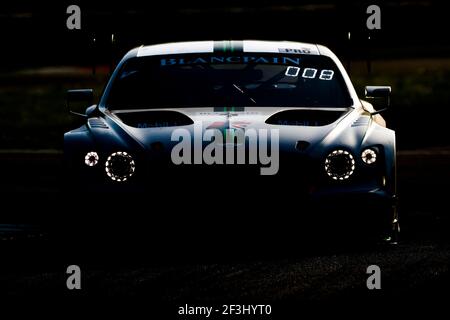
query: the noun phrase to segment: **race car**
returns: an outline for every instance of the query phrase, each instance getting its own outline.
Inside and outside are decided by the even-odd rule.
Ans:
[[[124,56],[113,73],[99,101],[82,112],[70,111],[86,119],[82,126],[64,134],[64,154],[71,185],[81,186],[83,190],[141,191],[156,186],[158,190],[170,190],[200,181],[204,183],[200,188],[190,185],[185,189],[201,188],[204,192],[231,181],[235,185],[244,183],[261,189],[259,200],[290,204],[298,210],[308,207],[310,211],[304,217],[318,216],[321,224],[334,225],[335,220],[356,222],[358,230],[374,229],[387,240],[395,242],[400,231],[396,197],[396,140],[394,131],[386,127],[386,122],[380,114],[385,108],[376,110],[372,104],[359,98],[345,69],[334,53],[325,46],[305,43],[245,40],[241,41],[205,41],[172,43],[144,46],[133,49]],[[366,86],[366,98],[382,98],[389,102],[390,86]],[[90,89],[68,90],[68,101],[92,101],[94,92]],[[221,188],[216,194],[221,194],[228,188]]]

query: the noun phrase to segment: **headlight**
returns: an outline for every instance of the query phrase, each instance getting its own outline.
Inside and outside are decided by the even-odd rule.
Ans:
[[[372,149],[366,149],[362,152],[361,157],[364,162],[365,163],[370,165],[371,164],[375,163],[377,159],[377,153]]]
[[[89,152],[85,155],[84,162],[87,166],[92,167],[98,164],[99,158],[98,154],[96,152],[92,151],[93,152]]]
[[[122,182],[125,181],[133,175],[135,170],[135,163],[133,159],[130,155],[125,152],[120,151],[111,154],[108,158],[105,164],[105,170],[108,176],[114,181]]]
[[[336,150],[327,155],[325,162],[325,171],[332,179],[337,180],[345,180],[349,178],[354,172],[355,168],[355,161],[352,155],[348,152],[344,150]]]

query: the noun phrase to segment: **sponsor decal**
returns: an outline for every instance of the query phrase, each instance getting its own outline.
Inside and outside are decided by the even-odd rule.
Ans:
[[[218,56],[212,55],[214,56],[198,56],[190,58],[185,57],[181,58],[176,57],[174,58],[162,58],[160,61],[160,66],[187,65],[212,64],[268,64],[291,65],[300,65],[301,59],[300,57],[276,56],[254,56],[244,55]]]

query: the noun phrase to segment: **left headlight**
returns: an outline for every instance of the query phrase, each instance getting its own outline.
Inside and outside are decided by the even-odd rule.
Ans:
[[[340,150],[335,150],[328,154],[325,160],[325,170],[328,176],[335,180],[346,180],[354,173],[355,167],[355,161],[353,156],[347,151],[339,149]]]
[[[108,176],[114,181],[122,182],[125,181],[133,175],[135,171],[135,163],[131,155],[125,152],[119,151],[120,152],[115,152],[110,155],[107,159],[105,166],[105,170]]]

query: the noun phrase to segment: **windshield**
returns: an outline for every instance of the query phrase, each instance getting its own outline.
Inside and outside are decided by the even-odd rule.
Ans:
[[[350,107],[351,98],[338,68],[330,58],[323,56],[304,55],[256,54],[229,55],[199,54],[159,56],[132,58],[125,62],[114,81],[106,101],[107,109],[144,109],[172,107],[262,106],[291,107]]]

